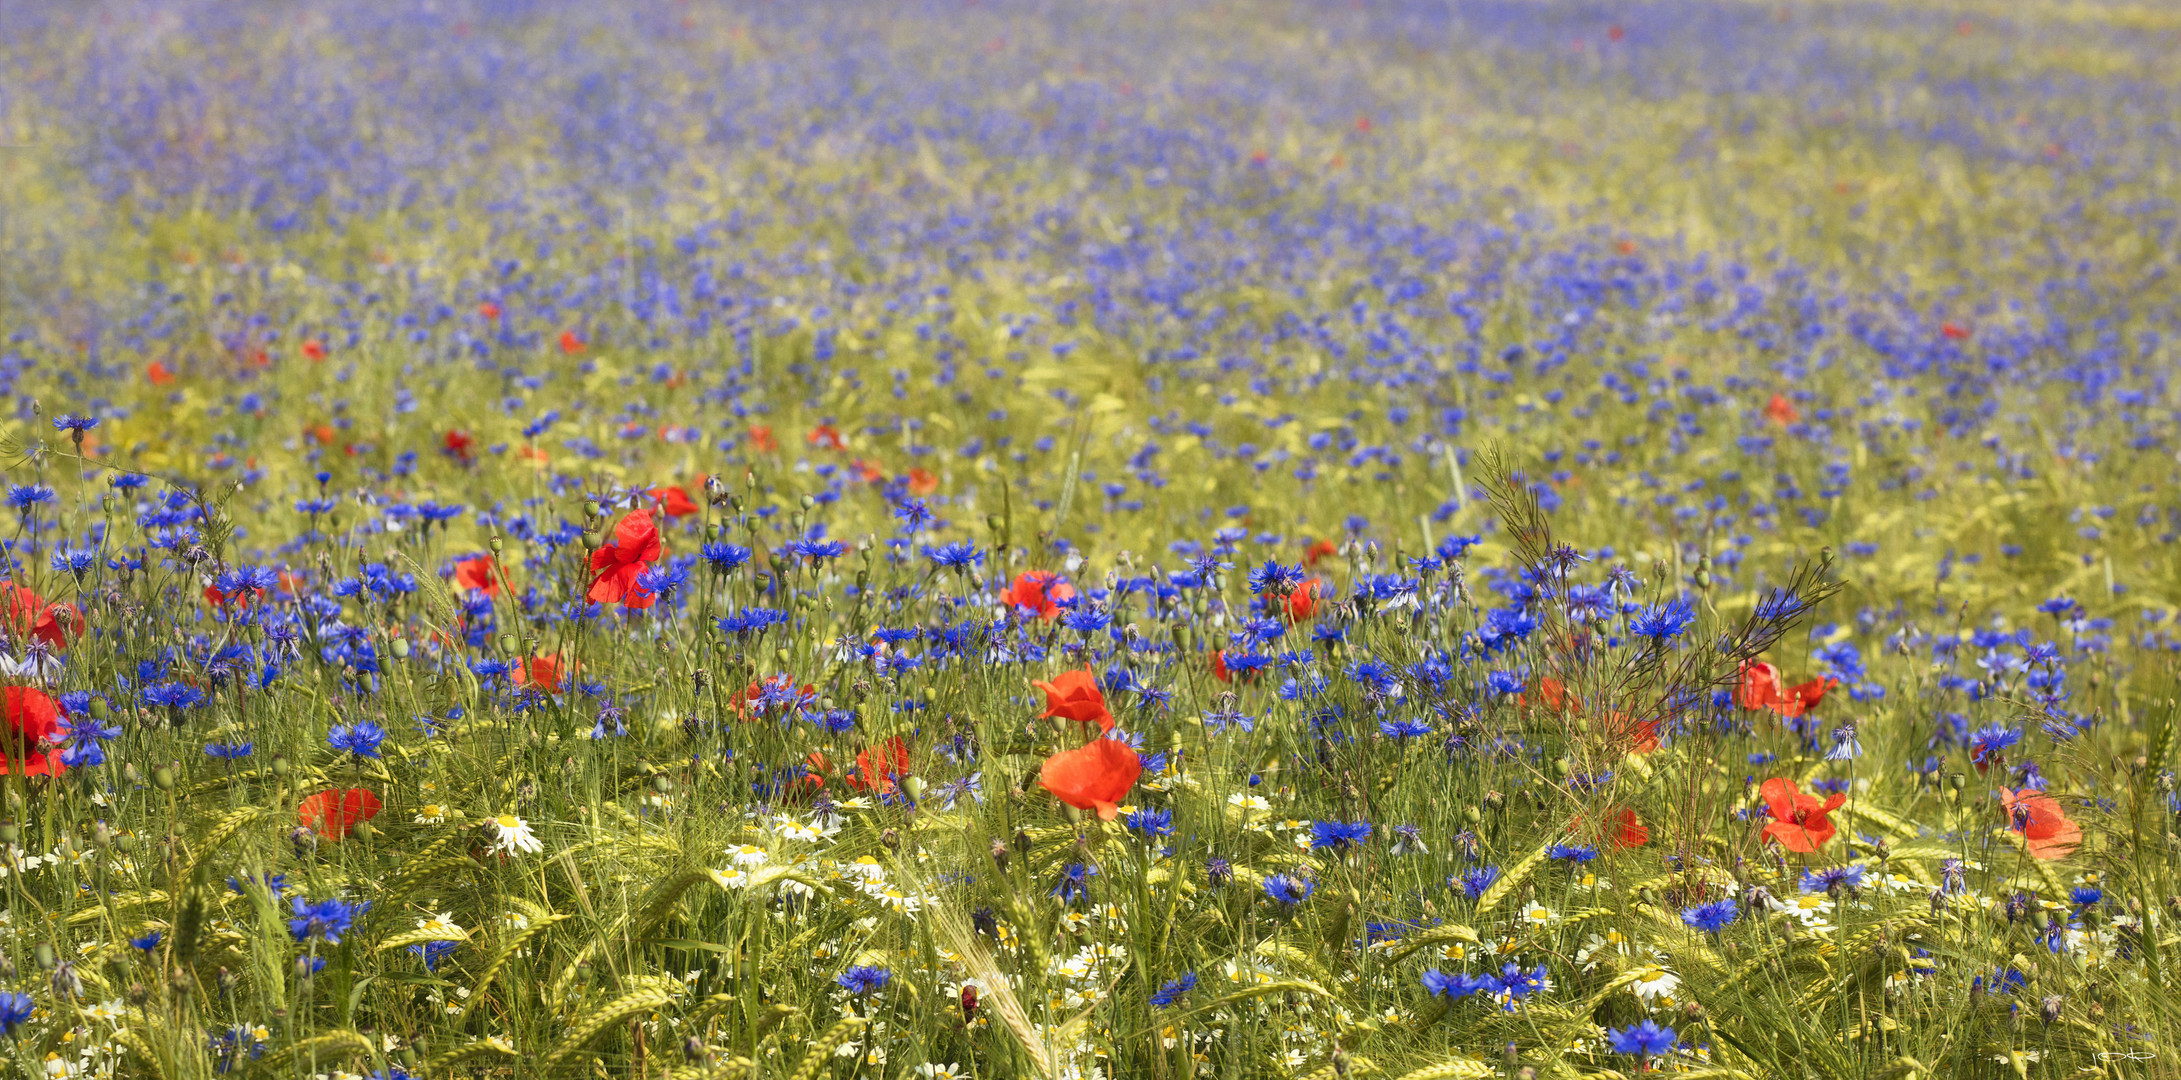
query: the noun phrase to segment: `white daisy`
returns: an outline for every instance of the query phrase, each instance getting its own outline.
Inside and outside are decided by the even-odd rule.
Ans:
[[[488,847],[488,853],[540,853],[544,848],[525,819],[511,814],[503,814],[487,822],[494,835],[494,840]]]

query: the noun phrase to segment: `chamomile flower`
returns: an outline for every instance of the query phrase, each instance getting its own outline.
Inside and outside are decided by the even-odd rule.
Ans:
[[[486,826],[493,839],[487,848],[488,853],[501,854],[517,853],[534,854],[542,852],[543,846],[525,819],[511,814],[504,814],[490,820]]]

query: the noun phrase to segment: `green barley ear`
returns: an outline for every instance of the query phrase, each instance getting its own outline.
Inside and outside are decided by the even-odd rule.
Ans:
[[[373,1040],[355,1031],[345,1029],[325,1033],[301,1040],[266,1056],[266,1072],[270,1075],[281,1075],[287,1072],[286,1066],[321,1065],[360,1057],[368,1062],[378,1049]]]
[[[619,1023],[662,1008],[671,1003],[674,997],[664,989],[641,989],[625,995],[583,1016],[554,1047],[539,1059],[539,1073],[549,1074],[568,1061],[594,1039]]]
[[[2172,748],[2176,702],[2170,698],[2163,703],[2163,708],[2151,708],[2146,719],[2149,729],[2144,774],[2155,783],[2159,774],[2167,768]]]
[[[1548,841],[1507,871],[1479,897],[1475,910],[1480,915],[1491,910],[1523,884],[1535,870],[1548,856],[1553,840]]]
[[[184,968],[193,967],[198,956],[204,920],[205,902],[200,892],[192,887],[181,905],[173,926],[173,955],[177,964]]]
[[[1398,1080],[1479,1080],[1497,1075],[1498,1070],[1484,1062],[1465,1059],[1457,1059],[1441,1064],[1428,1066],[1403,1075]]]
[[[816,1080],[822,1074],[833,1055],[834,1047],[851,1036],[868,1022],[865,1018],[851,1015],[843,1018],[808,1043],[808,1048],[797,1069],[792,1075],[791,1080]]]
[[[434,1076],[449,1075],[449,1071],[454,1064],[474,1058],[493,1057],[508,1059],[519,1057],[507,1040],[496,1038],[488,1038],[474,1041],[444,1051],[426,1061],[426,1074]]]

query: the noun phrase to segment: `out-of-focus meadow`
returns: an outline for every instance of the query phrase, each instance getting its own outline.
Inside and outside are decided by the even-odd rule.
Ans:
[[[889,1078],[2119,1077],[2173,1069],[2181,911],[2175,786],[2177,218],[2181,13],[2155,4],[1986,2],[653,3],[440,2],[0,5],[0,450],[8,501],[0,600],[0,1044],[25,1076]]]

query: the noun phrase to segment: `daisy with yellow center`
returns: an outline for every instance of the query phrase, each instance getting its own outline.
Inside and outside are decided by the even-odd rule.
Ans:
[[[544,848],[524,818],[505,813],[488,822],[488,828],[495,836],[487,851],[500,854],[515,853],[540,853]]]

